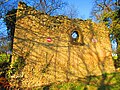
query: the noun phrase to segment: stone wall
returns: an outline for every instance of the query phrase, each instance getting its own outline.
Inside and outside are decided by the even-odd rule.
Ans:
[[[61,82],[73,80],[83,78],[87,76],[94,75],[100,75],[103,73],[110,73],[114,71],[114,66],[111,55],[111,46],[109,38],[109,33],[106,27],[101,23],[97,24],[91,21],[92,20],[70,19],[65,16],[50,16],[43,13],[23,4],[19,3],[17,13],[16,19],[17,19],[14,37],[13,52],[12,63],[14,63],[17,59],[21,57],[25,62],[25,66],[15,73],[14,78],[15,76],[14,82],[16,86],[27,87],[32,87],[44,85],[56,82]],[[78,37],[73,39],[72,35],[73,31],[77,32]],[[18,76],[20,79],[18,84]]]

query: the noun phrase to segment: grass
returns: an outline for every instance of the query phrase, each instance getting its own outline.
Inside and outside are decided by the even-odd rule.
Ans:
[[[72,81],[59,83],[55,83],[48,85],[40,87],[33,88],[30,90],[120,90],[120,72],[114,72],[116,73],[108,74],[104,74],[100,76],[90,76],[83,79],[79,80]]]
[[[45,86],[33,88],[30,90],[120,90],[120,72],[116,72],[111,74],[106,74],[106,73],[100,76],[90,76],[83,79],[81,79],[73,81],[59,83],[55,83]],[[0,54],[0,65],[2,65],[4,63],[8,63],[9,61],[9,59],[10,55],[4,54]],[[0,67],[3,68],[3,71],[5,67],[4,66]]]

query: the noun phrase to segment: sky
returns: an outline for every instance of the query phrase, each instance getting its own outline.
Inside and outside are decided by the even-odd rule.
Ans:
[[[67,2],[70,6],[74,6],[73,9],[75,8],[76,9],[78,13],[76,14],[78,14],[77,17],[78,18],[86,19],[90,18],[90,14],[92,10],[93,5],[93,1],[95,0],[64,0],[62,1]],[[5,29],[3,34],[3,31],[2,33],[0,29],[0,38],[1,36],[1,35],[5,34],[5,36],[7,32],[6,31],[5,33],[6,29],[7,28],[3,28]],[[112,43],[113,45],[112,49],[113,47],[115,49],[117,46],[116,42]],[[2,24],[5,24],[1,22],[1,19],[0,22],[1,26],[5,27],[3,26],[6,26]]]
[[[78,16],[77,17],[79,18],[86,19],[90,18],[90,14],[93,6],[93,1],[95,0],[63,0],[66,2],[70,4],[71,5],[75,6],[75,7],[78,11]],[[116,50],[117,46],[116,40],[113,40],[112,43],[112,49],[115,50]]]
[[[71,5],[75,6],[75,8],[76,8],[78,12],[78,16],[77,17],[79,18],[88,19],[90,15],[91,9],[92,11],[93,1],[95,0],[62,0],[70,4]]]
[[[93,1],[95,0],[62,0],[68,3],[70,5],[75,7],[76,10],[77,8],[78,14],[77,18],[87,19],[90,18],[90,14],[92,10],[93,5]],[[117,46],[116,40],[113,40],[112,43],[112,49],[115,50],[116,50]]]
[[[88,19],[89,18],[92,7],[93,0],[63,0],[63,1],[68,3],[70,6],[75,6],[73,7],[77,10],[78,14],[77,12],[77,18]],[[2,35],[7,33],[5,31],[7,30],[4,30],[4,34],[2,29],[2,34],[0,29],[0,38],[1,36]],[[5,27],[5,25],[2,25],[5,23],[2,23],[3,20],[0,19],[0,23],[1,23],[3,24],[1,24],[2,26],[3,27]],[[2,28],[5,29],[6,29],[6,28]],[[0,28],[1,28],[2,27],[0,27]]]

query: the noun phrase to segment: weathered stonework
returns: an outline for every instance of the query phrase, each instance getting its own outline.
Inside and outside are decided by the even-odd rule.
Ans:
[[[34,9],[23,4],[19,3],[16,17],[17,19],[15,31],[14,36],[13,53],[12,62],[14,63],[17,58],[20,57],[24,58],[25,60],[26,65],[19,72],[14,75],[17,76],[22,76],[21,81],[19,86],[24,87],[34,87],[56,82],[60,82],[82,78],[86,76],[95,75],[100,75],[103,73],[110,73],[114,71],[114,66],[111,55],[111,46],[109,38],[109,33],[106,27],[101,23],[97,24],[89,20],[84,21],[79,19],[70,19],[64,16],[50,16],[42,13]],[[71,35],[74,31],[78,32],[79,36],[75,42]],[[49,38],[50,42],[46,40]],[[15,79],[14,82],[15,84]]]

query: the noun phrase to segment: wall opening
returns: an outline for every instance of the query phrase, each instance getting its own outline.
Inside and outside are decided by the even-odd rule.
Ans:
[[[72,42],[76,42],[77,43],[79,38],[79,34],[78,31],[73,31],[71,34],[71,36]]]

